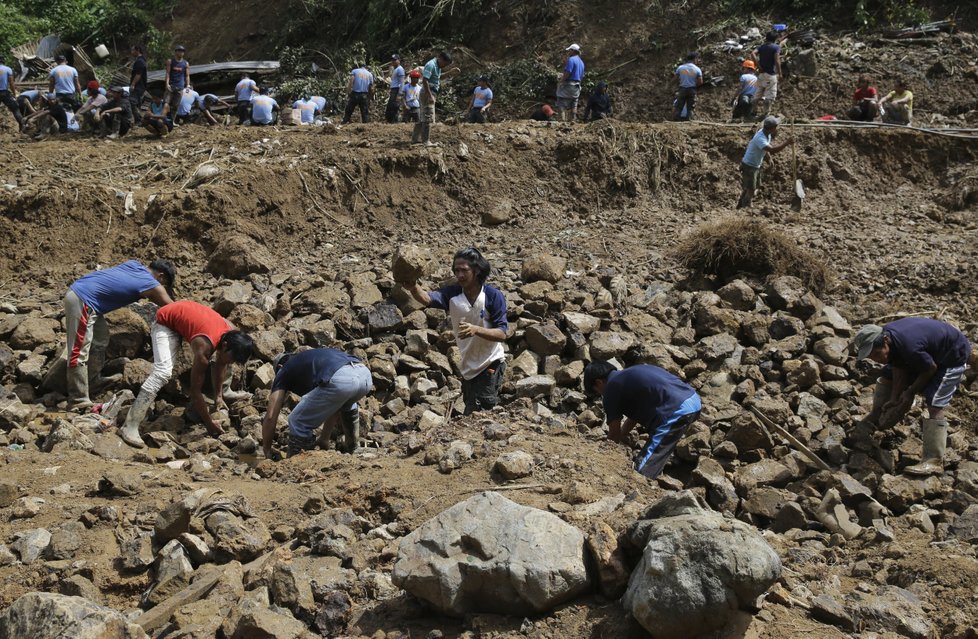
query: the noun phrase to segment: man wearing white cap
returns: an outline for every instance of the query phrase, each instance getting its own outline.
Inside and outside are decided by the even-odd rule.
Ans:
[[[567,59],[556,93],[556,99],[557,111],[562,121],[566,121],[566,112],[570,112],[572,122],[576,117],[576,113],[585,67],[584,63],[580,56],[581,47],[577,44],[572,44],[566,49]]]
[[[794,143],[793,137],[778,145],[771,144],[776,135],[780,120],[773,116],[769,116],[764,119],[762,129],[758,130],[749,144],[743,157],[741,166],[742,178],[742,191],[737,208],[745,208],[750,206],[755,192],[760,185],[761,169],[767,152],[777,153]]]
[[[948,422],[944,415],[945,411],[962,380],[971,355],[971,344],[962,332],[946,323],[930,318],[903,318],[882,326],[868,325],[861,327],[851,344],[858,360],[868,359],[885,366],[875,388],[872,409],[864,421],[884,429],[894,426],[911,409],[915,396],[923,395],[927,403],[928,418],[923,420],[923,458],[921,463],[904,469],[907,474],[926,475],[942,472],[946,443]]]

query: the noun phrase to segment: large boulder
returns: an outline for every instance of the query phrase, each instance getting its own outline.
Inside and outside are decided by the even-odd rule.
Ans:
[[[110,340],[106,350],[106,356],[109,360],[121,357],[134,358],[139,356],[149,335],[149,326],[144,318],[138,313],[127,307],[123,307],[106,315],[109,331]]]
[[[392,577],[395,584],[443,612],[451,614],[488,613],[523,615],[542,613],[586,591],[591,583],[586,567],[585,538],[581,531],[550,513],[517,504],[494,492],[485,492],[468,499],[439,514],[402,539]]]
[[[207,272],[232,279],[242,279],[253,273],[265,273],[269,272],[273,259],[266,249],[254,240],[242,235],[231,235],[220,242],[209,257],[206,267]]]
[[[58,339],[57,332],[60,327],[59,322],[53,319],[38,317],[28,317],[19,324],[10,337],[10,345],[13,349],[24,350],[33,350],[39,347],[43,347],[47,350],[52,350],[57,343]]]
[[[401,245],[394,256],[392,266],[392,273],[396,282],[414,282],[428,275],[432,271],[431,251],[414,245]]]
[[[696,505],[697,498],[690,492],[688,499],[670,495],[669,503],[660,508],[651,507],[645,516],[658,516],[641,529],[646,541],[641,561],[632,574],[624,599],[625,606],[643,627],[659,639],[682,639],[704,635],[724,627],[738,610],[751,603],[780,577],[782,566],[777,554],[753,527]]]
[[[556,283],[563,277],[566,266],[566,259],[550,255],[540,254],[528,258],[523,261],[521,272],[521,278],[524,283],[528,283],[540,281],[544,281],[552,283]]]
[[[147,639],[147,635],[140,626],[128,622],[120,613],[96,604],[84,598],[43,592],[32,592],[22,596],[0,614],[0,637],[7,639],[63,639],[69,637],[73,639]]]

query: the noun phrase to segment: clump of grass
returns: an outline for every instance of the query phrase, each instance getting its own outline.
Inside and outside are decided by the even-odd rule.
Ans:
[[[831,279],[830,271],[822,259],[800,246],[786,234],[761,220],[731,216],[699,226],[684,236],[675,248],[674,255],[680,264],[694,271],[728,280],[742,273],[758,276],[779,275],[791,275],[799,278],[811,291],[818,293],[825,290]]]

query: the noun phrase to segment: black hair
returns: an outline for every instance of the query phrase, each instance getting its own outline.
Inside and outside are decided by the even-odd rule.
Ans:
[[[775,42],[777,40],[778,36],[776,32],[772,31],[766,34],[766,42],[771,43]]]
[[[448,63],[453,63],[453,58],[451,54],[448,50],[441,50],[438,56],[444,60]]]
[[[140,54],[144,54],[144,49],[142,45],[138,44],[132,44],[131,48],[136,51]]]
[[[166,282],[163,284],[171,298],[174,296],[173,290],[175,283],[177,272],[173,263],[168,260],[158,259],[153,261],[149,264],[149,268],[164,275]]]
[[[605,360],[596,360],[587,365],[584,371],[584,387],[585,393],[594,393],[594,383],[599,380],[607,380],[611,372],[618,370],[613,364]]]
[[[458,250],[453,258],[453,265],[455,260],[462,259],[466,260],[474,271],[480,284],[484,284],[488,277],[491,269],[489,262],[484,257],[479,250],[473,247],[468,247]]]
[[[699,56],[698,52],[693,51],[693,52],[688,53],[687,58],[687,60],[694,60],[698,58]]]
[[[220,339],[218,343],[218,348],[224,347],[231,355],[233,361],[237,363],[246,363],[252,354],[254,346],[254,340],[247,334],[239,330],[233,330],[224,334]]]

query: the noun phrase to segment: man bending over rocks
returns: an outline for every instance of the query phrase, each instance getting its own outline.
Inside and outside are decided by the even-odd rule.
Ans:
[[[144,298],[162,307],[171,303],[176,270],[171,261],[155,260],[147,267],[132,259],[120,265],[88,273],[71,284],[64,300],[67,337],[66,357],[67,363],[67,388],[70,408],[77,409],[87,408],[93,405],[89,397],[89,383],[100,375],[110,334],[105,319],[106,314]]]
[[[419,303],[448,312],[461,355],[462,390],[466,416],[477,410],[490,409],[497,405],[505,367],[505,355],[502,343],[508,338],[509,330],[505,297],[499,290],[485,283],[490,272],[490,264],[477,249],[470,247],[457,251],[453,261],[453,271],[458,283],[430,292],[424,291],[417,282],[399,282]]]
[[[372,376],[369,369],[357,358],[335,349],[321,348],[295,353],[283,353],[276,358],[274,364],[276,372],[262,425],[262,444],[265,457],[271,459],[273,455],[272,447],[278,416],[288,393],[298,394],[302,398],[288,417],[289,431],[288,456],[291,457],[305,450],[311,450],[315,445],[313,431],[322,424],[323,430],[319,440],[326,445],[338,419],[342,419],[345,452],[353,452],[358,444],[359,434],[359,410],[357,402],[367,395],[372,387]]]
[[[919,464],[905,468],[906,473],[914,475],[928,475],[942,472],[948,424],[944,414],[966,371],[971,353],[971,344],[962,332],[946,323],[931,318],[903,318],[882,326],[866,325],[859,330],[852,344],[858,360],[869,359],[885,366],[874,390],[872,410],[864,421],[884,429],[892,427],[902,419],[912,406],[915,396],[924,395],[930,417],[923,420],[923,461]]]
[[[602,396],[605,416],[609,429],[609,439],[624,444],[628,434],[637,425],[647,432],[649,440],[635,459],[635,470],[652,480],[660,475],[687,427],[698,419],[702,407],[700,398],[693,388],[663,369],[652,365],[638,365],[619,371],[608,361],[596,360],[588,365],[584,372],[584,387],[586,393],[596,393]]]
[[[215,422],[208,409],[202,390],[207,370],[213,355],[215,366],[211,368],[216,411],[228,411],[223,396],[223,382],[229,363],[246,363],[253,351],[253,341],[251,337],[233,327],[229,322],[214,310],[196,302],[184,300],[168,304],[158,311],[150,332],[154,361],[152,373],[142,385],[120,432],[122,439],[129,445],[142,449],[145,445],[138,431],[158,393],[172,376],[173,363],[181,346],[181,339],[188,341],[192,352],[191,385],[189,390],[192,411],[202,420],[209,433],[216,436],[223,434],[224,430]]]

